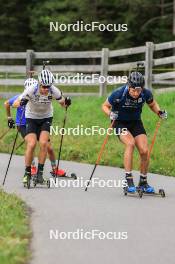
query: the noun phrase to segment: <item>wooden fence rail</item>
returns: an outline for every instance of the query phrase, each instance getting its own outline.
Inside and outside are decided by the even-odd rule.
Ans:
[[[175,41],[165,42],[166,43],[155,44],[152,42],[146,42],[145,46],[115,50],[109,50],[108,48],[104,48],[100,51],[85,51],[63,52],[36,52],[32,50],[28,50],[25,52],[0,52],[0,60],[13,60],[13,65],[0,65],[0,75],[6,73],[6,78],[0,78],[0,85],[23,85],[24,79],[12,77],[14,73],[23,75],[23,78],[31,70],[38,72],[42,69],[42,65],[36,65],[37,60],[46,60],[44,59],[52,60],[59,59],[64,60],[69,59],[85,59],[92,62],[91,64],[77,65],[79,64],[69,65],[50,65],[52,71],[59,74],[63,73],[70,74],[80,73],[89,74],[98,74],[104,76],[107,80],[105,82],[99,84],[99,96],[106,95],[106,89],[107,85],[116,83],[109,83],[106,76],[113,75],[117,76],[123,72],[130,71],[137,67],[137,61],[144,63],[145,71],[145,86],[152,89],[152,84],[161,84],[174,85],[175,81],[175,70],[167,72],[166,69],[164,72],[153,74],[154,67],[166,65],[170,65],[171,69],[175,63],[175,56],[173,56],[173,50],[175,47]],[[144,59],[136,61],[121,63],[120,61],[121,57],[127,56],[124,61],[127,61],[129,55],[141,54]],[[161,58],[154,58],[154,53],[157,51],[167,50],[165,49],[172,49],[172,56],[169,56]],[[14,65],[14,60],[23,60],[23,65]],[[116,60],[118,63],[110,63],[110,60]],[[98,58],[99,65],[93,62]],[[86,84],[90,86],[95,84]],[[11,77],[7,77],[11,74]]]

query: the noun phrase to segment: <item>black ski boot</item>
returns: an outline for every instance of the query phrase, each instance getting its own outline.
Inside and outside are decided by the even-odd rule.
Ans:
[[[140,188],[143,192],[148,193],[155,193],[155,191],[153,187],[149,185],[147,181],[147,177],[143,177],[141,174],[139,183],[138,188]]]
[[[131,174],[126,174],[126,179],[128,187],[127,188],[127,192],[131,193],[135,193],[136,191],[136,187],[135,187],[132,174],[130,173]]]
[[[43,184],[44,183],[43,172],[44,171],[38,170],[37,175],[36,182],[40,184]]]

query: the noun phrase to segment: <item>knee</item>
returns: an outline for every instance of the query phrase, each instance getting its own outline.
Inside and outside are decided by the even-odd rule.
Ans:
[[[130,141],[126,144],[126,148],[133,149],[134,149],[135,145],[135,142],[134,141]]]
[[[40,146],[40,148],[45,149],[47,149],[47,146],[48,142],[44,140],[43,140],[39,142]]]
[[[139,151],[141,157],[146,158],[147,158],[148,154],[148,148],[140,148]]]
[[[28,141],[27,142],[27,148],[34,150],[32,149],[34,149],[36,145],[36,141],[34,140],[30,140]]]

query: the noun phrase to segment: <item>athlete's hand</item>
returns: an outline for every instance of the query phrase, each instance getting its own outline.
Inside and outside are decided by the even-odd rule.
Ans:
[[[27,105],[28,101],[28,99],[22,98],[20,102],[20,106],[24,106]]]
[[[71,98],[70,97],[66,97],[65,100],[65,106],[69,107],[71,104]]]
[[[162,119],[167,119],[167,117],[168,115],[166,110],[161,110],[158,112],[158,116]]]
[[[112,112],[111,110],[110,115],[110,120],[115,121],[113,120],[117,120],[118,116],[118,112]]]
[[[8,126],[11,130],[11,128],[15,128],[15,123],[12,117],[8,117]]]

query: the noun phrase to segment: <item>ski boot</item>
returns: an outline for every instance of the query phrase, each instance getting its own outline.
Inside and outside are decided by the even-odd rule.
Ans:
[[[35,188],[37,184],[44,185],[46,185],[49,189],[50,187],[50,179],[47,179],[43,178],[43,171],[38,171],[36,175],[33,176],[33,185]]]
[[[51,174],[55,177],[65,177],[66,176],[66,172],[65,171],[61,169],[56,169],[56,168],[52,170]]]
[[[36,175],[37,174],[37,170],[36,166],[33,166],[32,164],[31,169],[31,175]]]
[[[142,193],[154,194],[155,192],[154,188],[147,183],[147,177],[144,177],[140,176],[140,179],[138,187],[139,188],[144,192]]]
[[[25,188],[26,186],[29,190],[30,186],[31,174],[31,173],[26,171],[23,177],[23,184]]]
[[[45,181],[43,177],[43,171],[38,171],[34,178],[33,179],[34,188],[37,184],[43,184]]]
[[[126,174],[126,177],[127,185],[129,185],[123,188],[124,192],[124,195],[127,195],[128,193],[131,194],[138,194],[140,198],[142,198],[143,192],[139,187],[137,188],[135,187],[132,174]]]
[[[131,193],[135,193],[136,192],[136,188],[133,181],[133,177],[132,174],[127,174],[126,177],[127,185],[129,185],[125,188],[127,188],[127,192]]]
[[[50,172],[52,176],[52,177],[57,178],[58,177],[71,178],[75,180],[77,179],[77,177],[75,173],[72,173],[69,175],[66,173],[67,172],[61,169],[54,169]]]

